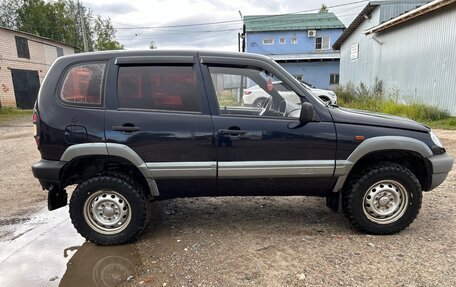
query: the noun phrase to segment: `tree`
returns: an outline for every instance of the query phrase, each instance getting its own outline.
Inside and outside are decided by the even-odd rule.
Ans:
[[[326,4],[322,4],[320,9],[319,12],[320,13],[326,13],[330,12],[328,10],[328,8]]]
[[[85,34],[87,41],[88,51],[114,49],[123,49],[123,45],[115,40],[115,31],[110,19],[102,19],[100,16],[94,17],[91,10],[81,5],[79,1],[71,0],[58,0],[54,1],[40,0],[0,0],[0,25],[8,28],[15,29],[44,37],[73,46],[78,47],[82,52],[83,48],[83,34]]]
[[[116,31],[113,26],[111,22],[110,18],[104,20],[99,16],[95,19],[94,30],[94,34],[96,39],[95,44],[95,50],[99,51],[108,50],[120,50],[125,47],[115,40],[115,35]]]
[[[18,17],[17,12],[18,8],[22,5],[22,1],[16,0],[4,0],[2,1],[0,0],[0,26],[1,26],[12,29],[17,29],[17,22],[16,22]]]

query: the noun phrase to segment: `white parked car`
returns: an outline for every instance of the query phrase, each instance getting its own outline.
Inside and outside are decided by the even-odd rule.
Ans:
[[[331,104],[337,104],[337,97],[335,93],[333,91],[329,90],[319,89],[306,82],[303,82],[302,80],[301,84],[311,91],[311,92],[322,100]]]
[[[265,92],[262,88],[257,85],[244,89],[243,96],[243,104],[246,106],[252,106],[256,107],[261,108],[270,96],[269,94]],[[314,96],[318,97],[325,102],[329,102],[331,104],[337,104],[337,98],[336,94],[332,91],[328,90],[318,89],[305,82],[300,83],[309,90]],[[281,81],[274,81],[273,84],[274,89],[278,91],[282,97],[286,100],[296,99],[296,96],[294,92],[291,92],[284,88]]]

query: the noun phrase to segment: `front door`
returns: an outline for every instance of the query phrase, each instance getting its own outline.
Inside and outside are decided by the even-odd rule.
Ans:
[[[160,59],[158,63],[152,61],[148,64],[141,63],[137,64],[119,60],[118,75],[110,78],[117,80],[117,108],[107,110],[105,126],[107,142],[125,144],[138,154],[150,170],[157,183],[161,197],[193,196],[203,193],[211,192],[215,189],[216,179],[216,163],[215,148],[213,144],[213,127],[204,88],[201,84],[199,67],[193,63],[193,57],[168,57]]]
[[[218,193],[229,195],[285,195],[306,194],[321,195],[330,190],[335,181],[334,172],[336,143],[334,123],[330,121],[320,121],[315,114],[315,120],[304,125],[299,124],[301,104],[306,99],[301,97],[284,82],[279,75],[274,75],[263,67],[250,65],[218,65],[215,59],[211,62],[203,59],[203,65],[209,98],[215,102],[211,107],[214,111],[213,118],[217,149],[218,169]],[[266,99],[261,106],[255,104],[260,97]]]

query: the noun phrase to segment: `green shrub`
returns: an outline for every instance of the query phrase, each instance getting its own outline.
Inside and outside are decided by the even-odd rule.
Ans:
[[[342,107],[365,110],[399,116],[422,122],[444,121],[446,126],[456,126],[456,118],[449,118],[449,113],[433,106],[429,106],[421,103],[414,103],[406,104],[398,103],[397,100],[400,96],[397,90],[388,93],[384,91],[382,81],[376,79],[375,83],[372,89],[370,89],[363,83],[356,87],[351,83],[344,86],[338,86],[335,91],[338,97],[338,104]]]

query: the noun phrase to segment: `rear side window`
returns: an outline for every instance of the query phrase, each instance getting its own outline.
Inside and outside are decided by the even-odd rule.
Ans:
[[[88,63],[84,64],[79,64],[73,67],[67,72],[60,94],[60,99],[66,103],[99,106],[102,102],[102,90],[106,64],[104,63]]]
[[[138,109],[148,109],[172,111],[201,112],[200,97],[197,91],[195,75],[193,67],[189,66],[121,66],[119,69],[117,89],[119,108]]]

